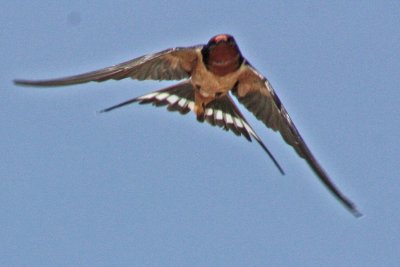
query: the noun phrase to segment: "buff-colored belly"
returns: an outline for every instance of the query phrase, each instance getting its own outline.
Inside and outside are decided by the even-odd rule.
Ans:
[[[222,76],[217,75],[207,70],[204,64],[196,64],[192,72],[191,81],[195,90],[195,100],[194,111],[196,114],[198,119],[202,119],[204,115],[205,109],[208,104],[215,99],[221,97],[225,95],[234,87],[243,71],[243,65],[237,70]],[[199,51],[199,56],[200,60],[198,62],[202,62],[201,54]]]
[[[198,64],[192,74],[192,83],[198,92],[205,97],[212,97],[224,95],[230,90],[231,90],[237,81],[239,76],[241,72],[241,68],[237,71],[221,76],[216,75],[210,72],[205,68],[203,64]]]

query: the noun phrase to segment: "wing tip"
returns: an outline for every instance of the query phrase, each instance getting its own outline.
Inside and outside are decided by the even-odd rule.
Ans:
[[[56,81],[48,80],[30,80],[18,79],[14,79],[13,81],[14,85],[22,86],[39,87],[44,87],[59,86],[68,85],[66,84],[61,84],[53,83]]]
[[[12,81],[14,85],[28,85],[30,84],[29,81],[20,79],[15,79]]]
[[[96,111],[97,114],[105,113],[111,111],[111,109],[110,108],[106,108],[101,110]]]
[[[356,207],[353,203],[346,203],[346,205],[347,209],[351,212],[354,217],[359,218],[363,216],[363,215]]]
[[[352,214],[357,218],[363,217],[363,214],[356,209],[352,210],[351,209]]]
[[[356,205],[342,194],[337,192],[332,192],[334,195],[343,205],[354,217],[359,218],[363,216],[363,214],[357,209]]]

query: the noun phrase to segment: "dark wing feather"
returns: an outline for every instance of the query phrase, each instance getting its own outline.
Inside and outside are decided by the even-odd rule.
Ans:
[[[34,86],[61,86],[85,83],[92,81],[100,82],[111,79],[118,80],[126,78],[130,78],[140,80],[180,80],[190,77],[193,66],[197,59],[197,50],[202,48],[202,44],[198,46],[175,48],[165,50],[160,52],[139,57],[119,64],[83,74],[56,79],[46,80],[15,80],[14,83],[19,85]]]
[[[236,106],[228,94],[209,103],[205,108],[204,117],[200,122],[206,121],[214,126],[218,126],[226,131],[230,130],[235,134],[239,136],[242,135],[250,142],[252,136],[270,157],[281,173],[284,174],[283,170],[277,161],[245,119]],[[184,81],[184,82],[135,98],[126,101],[105,109],[99,112],[106,112],[137,102],[141,104],[148,104],[150,103],[156,106],[167,106],[168,111],[178,111],[182,114],[186,114],[190,111],[194,110],[195,101],[194,97],[194,89],[190,81]]]
[[[248,63],[248,68],[239,79],[238,83],[232,91],[241,103],[268,127],[275,131],[279,131],[286,142],[295,149],[299,156],[305,159],[311,168],[317,175],[321,181],[331,192],[339,200],[356,216],[361,215],[352,202],[343,195],[333,183],[328,175],[322,167],[317,161],[309,149],[293,123],[289,115],[276,94],[268,80]]]

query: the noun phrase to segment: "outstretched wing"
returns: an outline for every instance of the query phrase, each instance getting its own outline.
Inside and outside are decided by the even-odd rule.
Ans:
[[[253,137],[269,156],[281,173],[284,174],[283,170],[277,161],[252,128],[247,122],[234,103],[228,94],[209,103],[205,108],[204,117],[200,122],[206,121],[213,126],[218,126],[226,131],[230,130],[238,136],[243,135],[250,143]],[[186,81],[176,85],[147,94],[121,103],[105,109],[99,112],[107,112],[120,107],[133,103],[138,102],[141,104],[146,104],[151,103],[156,106],[167,106],[168,111],[178,111],[182,114],[186,114],[190,111],[193,111],[195,103],[194,96],[194,89],[190,81]]]
[[[199,46],[175,48],[165,50],[160,52],[139,57],[119,64],[94,71],[82,74],[57,79],[45,80],[15,80],[14,83],[19,85],[32,86],[61,86],[85,83],[92,81],[100,82],[111,79],[118,80],[125,78],[130,78],[140,80],[179,80],[190,77],[192,69],[197,59],[197,50],[201,49],[204,46],[200,45]]]
[[[232,91],[241,103],[268,127],[275,131],[279,131],[286,143],[293,147],[300,157],[304,158],[312,169],[317,175],[321,181],[333,194],[337,198],[356,216],[361,215],[351,201],[345,197],[333,183],[328,175],[322,167],[317,161],[309,149],[301,136],[295,126],[285,108],[279,99],[268,80],[247,62],[247,70],[239,78],[239,82]]]

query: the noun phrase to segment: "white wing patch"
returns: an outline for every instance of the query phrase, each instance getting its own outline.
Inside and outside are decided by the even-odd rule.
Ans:
[[[249,133],[254,137],[258,139],[260,139],[254,131],[250,126],[249,124],[244,121],[242,121],[244,125],[244,126]]]
[[[213,126],[217,125],[225,130],[230,130],[237,135],[243,135],[246,139],[251,140],[250,136],[258,140],[260,139],[255,132],[241,116],[241,114],[237,114],[231,106],[234,104],[225,99],[218,102],[219,100],[210,103],[208,107],[205,108],[204,119]],[[143,104],[148,103],[158,106],[167,106],[170,111],[178,111],[183,114],[185,114],[190,111],[194,111],[195,104],[194,99],[194,93],[192,92],[188,93],[181,90],[176,90],[177,88],[166,89],[154,92],[138,97],[137,101]]]
[[[223,114],[221,110],[216,110],[215,112],[216,114],[215,119],[220,121],[223,120]]]
[[[236,117],[234,117],[235,125],[240,128],[243,128],[242,120]]]
[[[182,107],[186,104],[187,100],[188,99],[182,98],[181,98],[178,103],[178,105]]]
[[[167,101],[171,104],[175,104],[179,99],[179,97],[175,95],[170,95],[167,99]]]
[[[243,135],[247,140],[251,141],[252,137],[261,143],[261,140],[252,128],[246,121],[234,105],[234,104],[227,95],[225,97],[217,99],[209,103],[204,112],[204,119],[213,126],[218,126],[227,131],[230,130],[238,136]],[[154,92],[138,97],[134,100],[142,104],[151,103],[156,106],[167,106],[168,110],[173,111],[178,111],[182,114],[186,114],[190,111],[194,111],[195,104],[194,99],[194,91],[192,87],[188,88],[189,84],[187,83],[183,83],[180,85],[174,86]]]
[[[225,121],[229,124],[234,124],[233,121],[232,116],[230,114],[226,113],[225,116]]]
[[[188,101],[188,106],[191,111],[194,111],[195,103],[192,101]]]
[[[162,90],[150,93],[136,98],[138,102],[142,104],[151,103],[156,106],[167,106],[169,110],[174,111],[178,111],[183,114],[185,114],[190,111],[194,110],[195,103],[192,99],[188,99],[192,94],[185,94],[180,95],[176,93],[182,92],[180,93],[185,93],[185,91],[181,92],[182,91],[173,90],[171,89],[178,89],[174,87],[166,88],[171,90],[171,91],[166,90]]]
[[[158,100],[164,100],[165,99],[169,96],[171,96],[167,93],[161,93],[155,96]]]
[[[228,94],[209,102],[205,108],[204,115],[196,118],[201,122],[206,121],[213,126],[217,126],[227,131],[230,130],[237,136],[241,135],[251,142],[253,137],[269,156],[282,174],[284,172],[276,160],[268,149],[263,143],[259,137],[245,119],[232,100],[229,94]],[[176,85],[135,98],[113,106],[102,111],[107,112],[114,109],[136,102],[140,104],[151,104],[155,106],[167,106],[168,111],[178,111],[182,114],[186,114],[190,111],[194,111],[195,103],[194,89],[190,81],[186,81]]]

